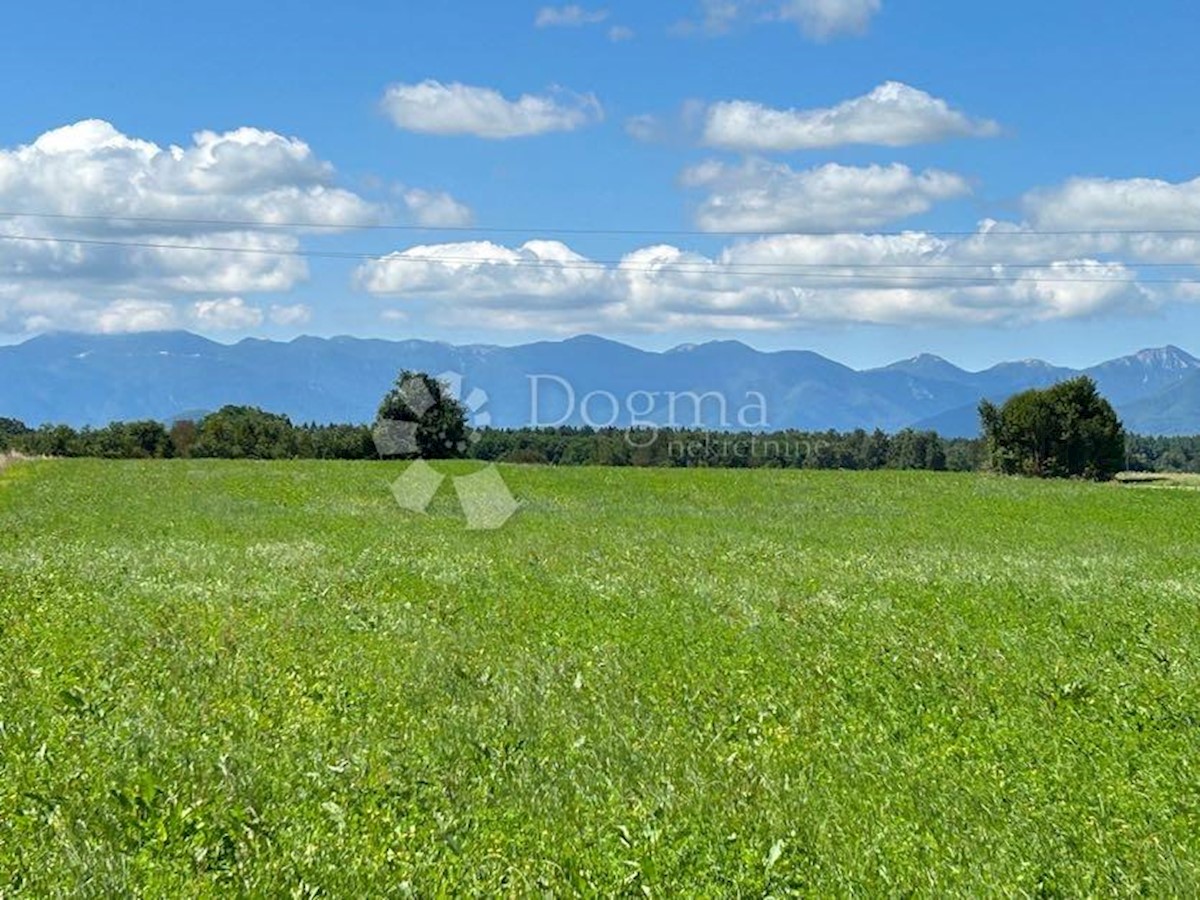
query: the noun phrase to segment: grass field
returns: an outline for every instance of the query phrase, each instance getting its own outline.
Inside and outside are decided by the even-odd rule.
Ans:
[[[400,511],[386,488],[403,464],[32,461],[0,474],[0,894],[341,896],[471,893],[765,894],[1194,894],[1200,891],[1200,503],[1195,492],[926,473],[505,468],[523,508],[502,530],[467,532],[446,489],[426,518]]]

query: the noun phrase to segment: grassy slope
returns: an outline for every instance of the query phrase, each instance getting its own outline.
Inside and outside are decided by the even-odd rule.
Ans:
[[[914,473],[506,469],[524,510],[499,532],[465,532],[446,493],[426,519],[394,507],[385,480],[402,468],[385,464],[65,461],[21,463],[0,477],[0,886],[22,882],[37,896],[56,890],[197,894],[238,888],[260,894],[473,890],[744,891],[1194,892],[1200,889],[1200,532],[1195,493]]]

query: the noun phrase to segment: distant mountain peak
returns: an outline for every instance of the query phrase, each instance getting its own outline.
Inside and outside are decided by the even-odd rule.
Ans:
[[[908,375],[941,380],[955,380],[967,375],[965,371],[939,356],[929,353],[922,353],[913,357],[895,362],[883,367],[877,371],[890,372],[901,372]]]
[[[756,354],[761,352],[741,341],[733,339],[724,339],[707,341],[699,345],[696,349],[710,353],[729,352],[735,352],[741,354],[749,353]]]
[[[707,356],[724,352],[728,353],[766,355],[765,351],[760,351],[738,340],[728,339],[718,339],[699,343],[691,342],[680,344],[663,351],[661,355],[668,356],[675,354],[694,354],[698,353]]]
[[[1150,348],[1139,351],[1133,356],[1139,363],[1169,369],[1187,369],[1200,368],[1200,360],[1175,345],[1167,345],[1160,348]]]
[[[1044,360],[1036,358],[1025,358],[1018,360],[998,363],[988,371],[1000,371],[1021,368],[1029,370],[1046,371],[1055,370],[1068,371]]]

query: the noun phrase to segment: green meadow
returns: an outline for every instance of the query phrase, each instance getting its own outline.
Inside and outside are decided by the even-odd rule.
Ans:
[[[1190,490],[933,473],[501,467],[522,509],[498,531],[467,531],[448,481],[425,516],[401,511],[387,488],[404,463],[20,461],[0,473],[0,896],[729,895],[1193,895],[1200,891],[1200,497]],[[478,464],[437,464],[449,473],[475,471]]]

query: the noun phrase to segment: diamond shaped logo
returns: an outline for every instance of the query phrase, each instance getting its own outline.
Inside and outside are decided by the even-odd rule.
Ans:
[[[519,509],[519,504],[512,495],[499,470],[493,463],[473,474],[453,478],[453,485],[466,519],[467,528],[471,530],[492,530],[501,527]]]
[[[426,461],[418,459],[407,466],[405,470],[391,485],[391,491],[399,506],[411,512],[421,513],[425,512],[446,476],[436,472]]]
[[[502,527],[515,513],[520,506],[495,463],[488,463],[485,467],[469,475],[452,476],[451,480],[469,530],[492,530]],[[424,515],[447,476],[439,473],[425,459],[415,459],[391,485],[391,492],[401,509]],[[488,399],[487,392],[477,387],[464,396],[462,373],[447,371],[439,374],[436,379],[445,386],[448,394],[461,402],[468,414],[467,443],[479,441],[478,427],[488,427],[491,416],[483,409]],[[409,456],[420,452],[417,436],[418,422],[380,420],[374,427],[372,433],[379,454],[384,457]],[[437,402],[422,378],[406,378],[398,388],[402,401],[419,419]]]

